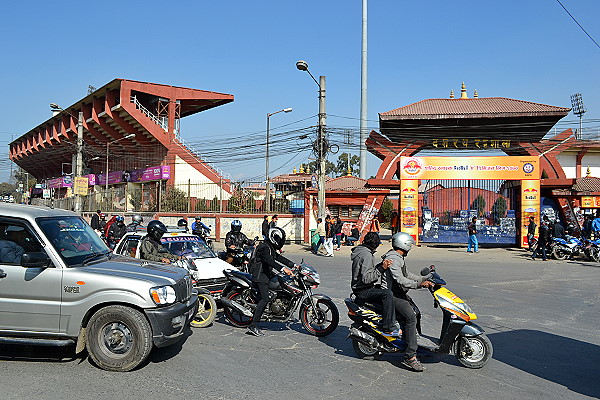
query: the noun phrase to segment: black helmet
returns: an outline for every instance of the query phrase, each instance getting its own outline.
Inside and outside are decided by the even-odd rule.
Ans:
[[[197,221],[199,221],[203,218],[200,216],[196,216],[195,219]]]
[[[132,223],[139,225],[143,222],[143,217],[140,215],[134,215],[132,218]]]
[[[236,219],[237,220],[233,220],[231,224],[231,230],[234,232],[240,232],[242,228],[242,223],[241,221]]]
[[[160,241],[161,237],[167,232],[167,228],[166,227],[161,221],[157,220],[153,220],[148,223],[147,230],[148,236],[153,239],[157,241]]]
[[[188,225],[187,220],[183,218],[179,220],[178,219],[177,226],[180,227],[187,227]]]
[[[286,236],[285,231],[282,229],[278,227],[274,227],[269,230],[268,235],[268,240],[269,244],[275,248],[276,250],[280,250],[283,246],[285,244]]]

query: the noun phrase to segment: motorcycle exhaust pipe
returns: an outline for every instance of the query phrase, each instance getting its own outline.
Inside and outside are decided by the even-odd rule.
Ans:
[[[233,309],[241,313],[245,316],[250,317],[254,316],[253,315],[252,311],[242,306],[242,305],[235,301],[233,301],[227,298],[221,298],[221,304],[231,309]]]
[[[378,342],[377,341],[374,337],[355,328],[350,327],[350,334],[349,332],[348,338],[354,339],[364,344],[374,348],[378,346]]]

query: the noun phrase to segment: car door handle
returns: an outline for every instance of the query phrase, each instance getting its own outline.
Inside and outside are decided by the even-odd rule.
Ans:
[[[0,269],[0,279],[3,278],[5,278],[7,275],[4,271]]]

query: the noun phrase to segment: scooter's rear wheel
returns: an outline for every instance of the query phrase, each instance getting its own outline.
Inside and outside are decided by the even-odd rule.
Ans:
[[[237,327],[245,327],[249,326],[252,321],[252,317],[248,317],[239,311],[235,309],[224,306],[224,313],[226,317],[231,323],[233,325]],[[248,303],[252,301],[248,295],[246,291],[242,292],[232,292],[226,295],[229,300],[234,301],[246,307]]]
[[[353,348],[358,357],[362,359],[374,360],[381,358],[382,354],[379,350],[364,343],[357,341],[359,340],[352,339]]]
[[[493,355],[493,347],[491,342],[485,334],[483,334],[473,337],[459,336],[454,344],[455,355],[460,363],[466,367],[475,369],[483,367]]]

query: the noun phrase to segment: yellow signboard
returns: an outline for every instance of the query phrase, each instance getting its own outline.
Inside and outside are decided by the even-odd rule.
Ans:
[[[409,233],[415,240],[418,244],[419,223],[418,216],[419,216],[418,207],[418,202],[419,198],[418,189],[419,181],[417,180],[401,179],[400,202],[401,231]]]
[[[88,193],[88,177],[75,177],[74,182],[74,193],[79,195],[86,196]]]
[[[540,179],[539,158],[534,156],[494,156],[492,157],[401,157],[400,166],[400,176],[402,180],[407,179],[478,179],[509,180]]]
[[[535,180],[525,180],[521,181],[521,207],[522,211],[521,216],[521,247],[528,247],[527,238],[527,230],[529,222],[529,217],[534,217],[535,222],[538,227],[540,226],[540,179]]]

